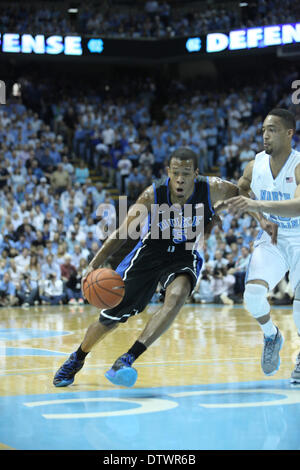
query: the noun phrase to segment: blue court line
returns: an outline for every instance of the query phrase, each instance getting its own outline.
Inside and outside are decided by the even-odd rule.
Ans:
[[[73,331],[44,330],[33,328],[0,328],[0,341],[21,341],[35,339],[45,339],[54,338],[60,336],[65,336],[73,334]]]
[[[106,454],[110,450],[174,450],[300,450],[298,426],[300,415],[300,399],[291,388],[288,380],[275,380],[271,380],[208,384],[203,384],[126,389],[122,388],[88,391],[70,389],[65,393],[53,393],[25,395],[9,397],[0,397],[0,406],[3,411],[0,416],[0,440],[15,449],[30,450],[105,450]],[[96,415],[96,414],[114,414],[113,418]],[[143,413],[139,413],[141,406],[149,405]],[[72,421],[66,418],[72,414],[77,414]],[[132,411],[128,417],[121,413],[125,411]],[[175,403],[174,407],[164,407],[171,402]],[[65,415],[55,420],[60,414]],[[84,414],[96,416],[79,416]],[[292,398],[290,402],[284,398]]]
[[[24,347],[20,346],[18,347],[0,346],[0,357],[42,357],[65,356],[65,353],[54,351],[48,349],[38,348]]]

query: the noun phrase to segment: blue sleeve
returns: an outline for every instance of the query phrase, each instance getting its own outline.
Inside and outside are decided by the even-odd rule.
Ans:
[[[16,288],[15,287],[13,283],[9,283],[9,287],[8,292],[10,295],[15,295]]]

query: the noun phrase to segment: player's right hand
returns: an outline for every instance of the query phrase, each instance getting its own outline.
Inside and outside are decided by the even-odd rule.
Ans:
[[[277,244],[278,225],[262,217],[260,220],[260,222],[261,228],[269,234],[271,238],[271,243],[273,244]]]

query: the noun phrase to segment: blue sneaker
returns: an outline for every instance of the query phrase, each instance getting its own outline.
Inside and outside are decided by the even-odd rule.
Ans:
[[[67,386],[73,383],[75,374],[82,368],[84,364],[84,360],[80,361],[76,359],[76,354],[74,351],[70,356],[65,362],[59,369],[56,373],[53,380],[53,384],[57,387],[62,387]]]
[[[262,355],[261,364],[263,371],[266,375],[274,375],[278,371],[280,364],[280,358],[279,353],[284,343],[284,339],[278,328],[276,326],[277,330],[277,334],[270,337],[264,337],[264,346]]]
[[[127,387],[132,387],[135,383],[137,379],[137,370],[130,366],[134,362],[134,357],[130,354],[126,353],[117,359],[113,365],[110,370],[105,373],[105,377],[112,383],[116,385],[119,385]]]

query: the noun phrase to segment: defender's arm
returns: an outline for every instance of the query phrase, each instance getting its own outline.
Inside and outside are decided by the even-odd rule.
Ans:
[[[217,206],[213,208],[217,211],[222,210],[222,202],[239,194],[237,185],[222,179],[218,177],[209,177],[209,183],[211,200],[212,206]]]
[[[258,213],[263,212],[285,217],[300,217],[300,163],[296,168],[295,172],[295,176],[297,187],[293,199],[282,201],[266,201],[246,199],[245,197],[241,196],[235,197],[228,201],[227,200],[228,207],[238,211],[239,213],[252,211]]]

